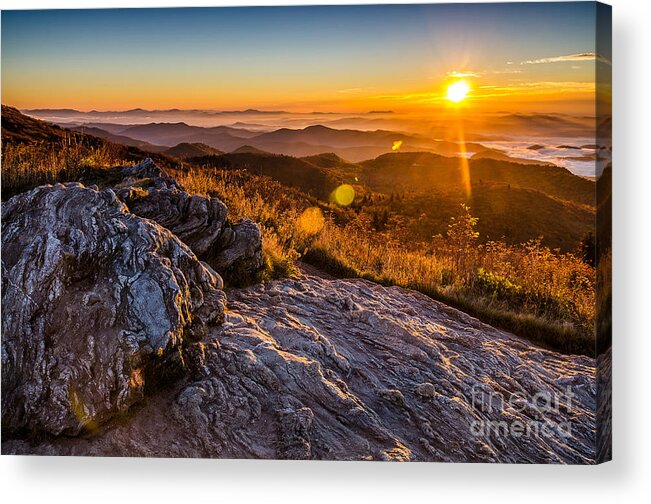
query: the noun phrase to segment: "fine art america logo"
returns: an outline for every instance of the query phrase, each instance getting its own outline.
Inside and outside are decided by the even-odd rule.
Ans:
[[[472,390],[472,404],[473,408],[482,412],[488,417],[499,416],[499,418],[484,418],[471,421],[471,433],[476,436],[485,436],[489,435],[519,437],[554,437],[569,438],[572,434],[572,426],[565,413],[572,409],[572,401],[575,396],[570,387],[566,387],[565,393],[539,392],[529,397],[521,392],[515,392],[507,395],[475,385]]]

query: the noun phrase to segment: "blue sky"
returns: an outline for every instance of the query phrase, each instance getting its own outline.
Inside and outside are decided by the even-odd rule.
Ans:
[[[292,7],[2,11],[2,67],[3,101],[25,106],[58,106],[107,108],[143,105],[183,106],[225,107],[250,105],[263,106],[335,102],[347,93],[359,101],[363,97],[421,92],[453,71],[492,72],[494,76],[503,75],[520,62],[595,51],[595,4],[591,2],[553,3]],[[525,77],[533,82],[564,81],[586,81],[595,69],[586,64],[582,73],[563,64],[527,65]],[[507,78],[492,80],[503,87]]]

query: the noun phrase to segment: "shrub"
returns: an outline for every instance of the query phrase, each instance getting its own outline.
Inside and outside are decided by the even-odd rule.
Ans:
[[[489,296],[495,299],[506,300],[511,300],[515,302],[520,302],[520,298],[522,294],[522,287],[513,283],[507,278],[501,276],[491,272],[488,272],[482,268],[478,268],[474,282],[474,286],[481,294]]]

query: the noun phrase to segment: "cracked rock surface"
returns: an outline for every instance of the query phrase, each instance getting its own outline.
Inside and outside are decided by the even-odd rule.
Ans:
[[[592,463],[595,451],[595,360],[587,357],[562,355],[539,348],[414,291],[395,287],[387,288],[362,280],[331,280],[308,276],[229,292],[229,309],[225,312],[223,324],[210,328],[200,343],[191,346],[185,354],[186,375],[172,387],[150,396],[125,419],[107,424],[78,438],[53,438],[36,441],[14,439],[3,443],[3,453],[20,453],[189,457],[214,457],[482,462]],[[519,435],[521,426],[530,431]]]
[[[127,179],[128,185],[117,190],[117,195],[134,214],[155,221],[169,230],[193,250],[197,256],[206,261],[228,280],[238,281],[252,277],[262,267],[262,238],[259,226],[248,220],[233,224],[227,221],[227,206],[217,198],[189,194],[173,179],[149,159],[139,164],[123,168],[122,173]]]
[[[73,435],[85,428],[96,426],[141,400],[147,380],[166,366],[179,367],[185,341],[199,339],[222,314],[226,295],[220,290],[221,280],[211,269],[204,266],[190,249],[169,231],[154,222],[134,216],[110,189],[101,191],[76,183],[41,187],[15,197],[2,205],[2,417],[3,433],[26,431]]]

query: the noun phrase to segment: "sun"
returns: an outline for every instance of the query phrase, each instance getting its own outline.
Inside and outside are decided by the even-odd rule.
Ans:
[[[449,85],[447,89],[446,96],[447,99],[455,103],[458,103],[465,99],[470,89],[469,85],[465,81],[461,80]]]

